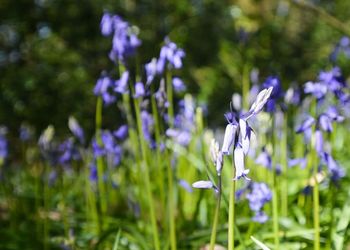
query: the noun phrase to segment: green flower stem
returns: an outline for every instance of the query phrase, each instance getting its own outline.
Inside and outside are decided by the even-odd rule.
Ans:
[[[228,231],[228,250],[234,250],[235,247],[234,242],[235,236],[234,238],[235,220],[235,195],[236,181],[232,179],[231,184],[229,198],[229,212]],[[233,175],[231,176],[235,176],[235,167],[233,167]]]
[[[318,173],[318,160],[317,153],[315,149],[316,140],[315,135],[315,130],[317,129],[313,125],[311,141],[310,156],[309,154],[310,160],[310,165],[309,165],[313,170],[313,177],[312,177],[314,182],[313,191],[313,211],[314,241],[314,250],[319,250],[320,248],[320,226],[319,211],[320,213],[319,206],[319,184],[317,179]],[[310,112],[313,117],[316,117],[317,113],[317,104],[315,99],[311,104],[311,112]]]
[[[218,187],[217,202],[215,211],[214,218],[211,235],[210,242],[210,250],[214,250],[215,246],[217,230],[217,226],[218,222],[220,209],[221,199],[221,176],[219,176],[218,179]]]
[[[44,250],[50,249],[49,248],[49,225],[50,227],[49,220],[49,208],[50,192],[48,182],[48,173],[47,168],[49,167],[45,165],[44,168],[45,168],[44,173],[45,178],[43,186],[44,190],[44,212],[45,210],[44,219],[43,229],[44,231]]]
[[[175,216],[174,206],[175,207],[174,201],[174,197],[173,170],[171,166],[170,156],[168,162],[168,167],[167,171],[168,179],[168,195],[169,203],[168,201],[169,213],[169,219],[170,235],[170,239],[171,249],[174,250],[176,249],[176,239]],[[174,110],[173,95],[172,76],[170,70],[166,70],[166,88],[168,103],[168,112],[169,126],[171,129],[174,125]]]
[[[173,127],[174,123],[174,116],[173,99],[173,93],[172,80],[172,76],[170,71],[168,69],[166,72],[166,88],[168,103],[168,111],[169,127]]]
[[[273,133],[272,138],[274,147],[273,150],[273,155],[272,157],[273,161],[272,161],[274,165],[272,175],[272,192],[273,194],[272,199],[272,203],[273,223],[274,241],[275,247],[276,249],[280,249],[279,232],[279,219],[278,198],[278,191],[279,187],[278,186],[278,182],[276,174],[276,170],[277,146],[277,142],[276,133]],[[273,130],[271,131],[276,131],[276,122],[275,117],[273,117],[272,122],[272,126]]]
[[[274,239],[275,249],[280,249],[279,234],[279,218],[278,207],[278,203],[276,179],[275,173],[274,172],[273,191],[272,203],[273,221],[273,225]]]
[[[160,250],[159,236],[158,233],[156,217],[155,213],[154,202],[152,193],[151,188],[150,177],[149,173],[150,171],[147,158],[147,147],[145,142],[142,128],[141,115],[139,101],[138,99],[134,99],[134,103],[136,115],[136,119],[139,135],[139,139],[141,146],[141,152],[143,161],[142,162],[142,169],[144,173],[145,181],[146,194],[148,202],[150,212],[152,231],[153,239],[154,243],[154,247],[156,250]]]
[[[173,174],[170,157],[168,155],[168,161],[167,159],[168,165],[167,169],[168,185],[168,194],[169,222],[169,227],[171,249],[175,250],[177,249],[176,244],[176,237],[175,218],[175,214],[174,207],[175,209],[174,194]]]
[[[159,176],[158,181],[159,179],[159,193],[161,202],[162,210],[163,211],[164,211],[165,205],[165,187],[164,183],[165,177],[164,179],[163,165],[161,161],[161,154],[160,150],[161,140],[161,136],[158,111],[156,101],[154,95],[152,94],[151,98],[152,112],[154,120],[155,138],[157,146],[156,154],[156,158],[157,166],[159,169]]]
[[[97,162],[98,184],[98,191],[99,195],[100,207],[102,218],[101,217],[102,229],[103,227],[103,218],[107,211],[106,190],[103,178],[104,172],[103,158],[100,156],[98,157],[97,158]],[[95,132],[97,145],[98,144],[101,148],[103,143],[102,144],[101,134],[102,120],[102,116],[103,102],[101,97],[97,98],[96,108],[95,127],[96,131]]]
[[[280,146],[281,152],[280,157],[281,155],[280,161],[282,168],[283,179],[282,180],[280,196],[281,198],[281,215],[285,217],[289,216],[288,215],[288,181],[287,150],[287,133],[283,132],[282,137],[280,141]],[[283,125],[283,130],[284,131],[288,131],[288,117],[286,112],[285,115]]]

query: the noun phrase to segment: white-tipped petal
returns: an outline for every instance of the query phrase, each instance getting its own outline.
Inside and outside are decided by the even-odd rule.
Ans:
[[[263,107],[266,103],[272,92],[273,88],[274,87],[269,87],[268,89],[264,89],[257,95],[256,99],[249,110],[253,112],[253,114],[256,114],[260,112],[263,108]]]
[[[236,180],[240,178],[244,173],[245,170],[244,165],[244,153],[242,147],[238,146],[234,149],[234,154],[235,172],[235,178]]]
[[[200,180],[202,181],[198,181],[192,184],[193,189],[194,188],[209,189],[213,188],[214,186],[212,182],[210,181],[206,181]]]

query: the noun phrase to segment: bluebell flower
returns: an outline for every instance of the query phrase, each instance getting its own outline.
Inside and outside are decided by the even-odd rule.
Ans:
[[[59,150],[61,153],[61,155],[59,159],[59,163],[65,166],[69,166],[70,165],[72,161],[76,161],[81,159],[81,157],[80,153],[74,142],[72,138],[70,138],[66,140],[61,144],[59,146]]]
[[[271,170],[272,168],[272,159],[270,155],[266,150],[267,149],[263,148],[262,151],[256,159],[255,162],[257,164],[262,165],[262,166]]]
[[[318,121],[321,129],[327,132],[332,132],[333,129],[332,126],[331,120],[329,116],[325,114],[321,114],[319,117]]]
[[[100,25],[100,27],[102,35],[107,36],[111,35],[113,33],[114,29],[114,21],[112,15],[109,13],[104,13],[101,20]]]
[[[92,151],[95,158],[97,158],[104,155],[105,153],[105,151],[103,147],[99,145],[95,139],[92,142]]]
[[[324,152],[322,155],[322,160],[323,162],[327,167],[331,176],[331,180],[335,182],[340,181],[338,180],[342,178],[345,176],[345,172],[343,168],[342,169],[329,153]]]
[[[196,188],[205,189],[211,189],[215,187],[214,185],[211,181],[207,181],[201,180],[199,181],[198,181],[192,184],[192,187]]]
[[[327,91],[327,86],[324,85],[320,83],[316,82],[316,83],[310,81],[305,84],[304,91],[307,94],[311,94],[318,99],[321,99],[326,95]]]
[[[230,149],[232,145],[233,147],[235,167],[236,169],[235,180],[236,180],[242,177],[248,179],[247,175],[249,171],[245,169],[244,159],[244,155],[248,153],[250,144],[250,140],[252,129],[248,124],[248,120],[252,117],[256,115],[261,111],[268,100],[273,90],[273,87],[260,91],[250,109],[247,113],[241,114],[238,118],[232,113],[224,114],[229,124],[226,127],[222,148],[222,154],[230,154]]]
[[[142,129],[143,135],[145,140],[150,143],[152,142],[151,129],[154,123],[152,115],[150,114],[145,110],[141,111],[141,113]]]
[[[161,49],[159,58],[157,61],[157,70],[158,74],[162,74],[164,72],[166,64],[169,63],[173,68],[178,69],[182,67],[182,59],[184,58],[185,54],[185,53],[182,49],[178,48],[176,44],[172,42],[168,39],[165,40],[165,44]]]
[[[98,173],[97,168],[95,163],[91,163],[90,166],[90,173],[89,177],[90,181],[95,182],[97,182],[98,178]]]
[[[302,133],[310,129],[313,124],[315,124],[315,119],[313,117],[309,116],[301,123],[302,124],[298,126],[296,130],[296,133]]]
[[[150,85],[153,81],[157,74],[157,59],[155,58],[153,58],[150,62],[145,65],[146,77],[146,85]]]
[[[93,148],[95,157],[104,156],[106,156],[108,165],[113,166],[117,166],[120,164],[122,157],[122,149],[117,143],[113,135],[110,131],[103,131],[101,134],[102,146],[100,146],[96,143],[93,143]]]
[[[84,132],[82,128],[79,124],[77,120],[72,116],[70,118],[69,116],[68,126],[70,130],[76,138],[78,138],[81,144],[85,143],[84,142]]]
[[[127,137],[128,133],[128,127],[127,125],[124,125],[120,126],[117,130],[113,132],[113,134],[116,138],[120,140],[124,140]]]
[[[125,71],[120,78],[120,79],[115,81],[115,86],[114,90],[115,92],[123,94],[128,92],[128,88],[129,72],[127,71]]]
[[[135,85],[135,93],[134,97],[136,98],[143,97],[145,94],[145,90],[144,86],[142,82],[137,82]]]
[[[300,90],[294,87],[295,88],[292,87],[288,88],[285,94],[284,100],[287,104],[298,105],[300,104],[301,98],[301,94]]]
[[[112,15],[105,13],[102,18],[101,23],[101,33],[105,36],[113,35],[112,44],[112,49],[109,54],[110,59],[113,61],[119,60],[124,63],[128,57],[132,56],[135,54],[137,47],[141,46],[141,42],[138,38],[136,34],[134,29],[125,21],[117,15],[110,16]]]
[[[219,147],[219,143],[213,139],[212,139],[210,147],[210,151],[212,160],[214,165],[215,165],[217,174],[219,176],[221,175],[221,171],[223,166],[223,155],[222,151],[220,151]]]
[[[278,100],[279,99],[283,97],[283,93],[281,83],[279,78],[275,76],[269,76],[262,85],[263,88],[266,89],[273,87],[270,97],[266,104],[266,111],[269,112],[274,112],[276,108],[276,104]]]
[[[176,129],[172,129],[170,128],[166,130],[166,135],[169,137],[173,138],[174,141],[179,144],[183,146],[187,146],[189,143],[192,137],[190,132],[185,130]]]
[[[267,202],[271,201],[272,197],[272,193],[271,191],[265,183],[252,183],[251,187],[250,185],[251,192],[246,195],[246,199],[247,198],[249,202],[249,206],[252,211],[255,212],[255,217],[254,215],[253,220],[260,223],[264,223],[267,221],[268,217],[264,214],[262,210],[264,206]]]
[[[174,77],[172,80],[172,84],[175,91],[176,92],[178,93],[181,92],[185,91],[186,89],[185,85],[181,79],[177,77]]]
[[[98,79],[94,88],[94,94],[97,96],[101,96],[105,104],[108,105],[116,101],[116,97],[112,94],[112,90],[114,85],[113,82],[113,80],[107,76],[106,77],[103,73],[99,79]]]
[[[164,109],[168,107],[169,105],[169,103],[167,99],[167,94],[165,90],[165,84],[164,80],[161,80],[160,83],[159,88],[155,94],[155,97],[157,101],[157,104],[160,109]]]

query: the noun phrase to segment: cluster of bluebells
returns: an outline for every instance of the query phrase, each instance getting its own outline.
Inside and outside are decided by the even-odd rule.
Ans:
[[[122,148],[120,143],[126,138],[128,133],[128,129],[127,125],[122,125],[116,130],[112,132],[107,130],[101,132],[101,139],[102,143],[101,145],[95,140],[94,139],[92,143],[93,153],[96,160],[97,157],[106,156],[107,158],[107,162],[109,166],[115,167],[119,165],[121,161],[122,153]]]
[[[172,138],[177,143],[183,146],[187,146],[189,143],[191,139],[193,130],[194,130],[195,109],[195,105],[194,101],[190,95],[186,95],[184,99],[180,101],[179,106],[179,111],[174,120],[174,128],[170,128],[166,131],[166,135]]]
[[[262,111],[272,92],[273,87],[269,87],[268,89],[264,89],[259,92],[249,111],[245,113],[236,114],[232,112],[225,114],[228,124],[226,127],[224,138],[221,150],[219,150],[219,146],[217,143],[213,143],[211,147],[211,151],[213,162],[216,167],[217,174],[220,179],[223,163],[223,155],[227,155],[231,154],[231,149],[233,152],[233,157],[235,168],[235,175],[233,180],[237,180],[243,177],[247,180],[251,180],[247,176],[249,169],[245,169],[245,157],[249,150],[251,137],[253,130],[247,121]],[[194,188],[214,188],[214,191],[218,189],[213,183],[212,181],[199,181],[192,184]]]
[[[141,41],[139,40],[135,31],[136,29],[132,27],[118,15],[112,15],[109,13],[104,13],[100,25],[102,35],[107,36],[113,36],[112,43],[112,48],[110,52],[109,56],[112,61],[118,61],[125,62],[127,58],[134,55],[136,51],[137,47],[141,46]]]
[[[340,103],[344,105],[350,101],[350,97],[347,91],[347,87],[346,82],[343,76],[342,76],[340,68],[335,67],[328,71],[321,71],[318,76],[318,80],[315,82],[310,81],[305,84],[304,91],[306,94],[310,94],[316,98],[318,103],[322,103],[326,98],[328,94],[333,94]]]
[[[101,132],[101,139],[102,143],[100,144],[95,140],[92,141],[92,146],[93,154],[94,158],[90,165],[90,177],[91,181],[97,181],[97,171],[96,162],[97,158],[101,157],[105,157],[107,162],[106,161],[107,165],[113,168],[121,164],[122,157],[123,151],[121,145],[122,141],[126,139],[128,134],[128,129],[127,125],[122,125],[116,130],[112,132],[107,130]]]
[[[239,114],[231,112],[224,114],[229,124],[226,126],[225,133],[222,148],[222,153],[228,155],[231,153],[231,146],[233,149],[233,153],[236,173],[235,174],[235,180],[239,179],[243,177],[248,180],[247,174],[249,173],[249,169],[245,169],[244,158],[247,154],[249,150],[250,145],[250,141],[253,130],[249,125],[248,120],[255,116],[261,111],[268,100],[273,90],[273,87],[269,87],[268,89],[264,89],[260,91],[250,109],[248,112]]]
[[[272,200],[272,193],[268,186],[264,183],[254,182],[250,182],[247,186],[237,191],[236,194],[237,198],[240,198],[244,196],[248,200],[251,211],[254,212],[254,216],[253,216],[252,220],[259,223],[265,223],[269,218],[265,213],[263,210],[264,205]]]
[[[345,175],[344,171],[333,158],[331,155],[329,147],[327,149],[324,139],[324,133],[333,133],[333,123],[343,122],[344,118],[339,112],[336,106],[332,104],[329,104],[329,97],[331,94],[338,103],[337,104],[343,105],[349,101],[349,98],[346,92],[346,83],[341,74],[339,68],[334,68],[329,71],[323,71],[319,74],[317,82],[307,82],[305,85],[304,92],[313,96],[316,100],[316,111],[315,117],[308,115],[296,129],[296,133],[303,133],[307,143],[310,142],[312,137],[314,136],[314,147],[323,165],[327,166],[332,181],[336,182]],[[294,159],[289,165],[294,165],[298,163],[306,165],[306,159]]]

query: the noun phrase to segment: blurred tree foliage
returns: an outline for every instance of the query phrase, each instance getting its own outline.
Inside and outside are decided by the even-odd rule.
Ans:
[[[144,63],[157,56],[164,37],[168,36],[186,50],[185,68],[181,75],[189,87],[189,91],[199,95],[200,100],[208,102],[209,118],[213,125],[223,122],[222,114],[214,111],[228,108],[227,102],[234,91],[240,91],[242,82],[249,82],[250,71],[254,68],[259,69],[261,82],[269,75],[274,74],[280,76],[285,86],[294,81],[300,84],[315,78],[318,71],[331,66],[329,56],[336,42],[348,32],[321,13],[325,12],[334,17],[345,27],[350,27],[350,1],[308,0],[306,3],[316,6],[316,10],[304,7],[301,0],[290,1],[282,0],[239,0],[235,1],[195,0],[166,0],[162,1],[140,0],[84,0],[80,1],[60,0],[0,0],[0,124],[8,125],[13,132],[17,131],[22,120],[33,125],[39,131],[49,124],[53,124],[60,133],[66,132],[68,115],[75,115],[85,128],[92,132],[94,123],[95,98],[91,92],[97,78],[102,70],[112,70],[113,66],[107,56],[111,41],[101,36],[99,29],[99,21],[104,10],[117,13],[133,24],[140,28],[140,37],[143,43],[139,51],[140,61]],[[105,122],[105,126],[116,127],[120,116],[115,115],[116,106],[105,109],[108,118]],[[343,69],[350,69],[348,60],[342,60]]]

